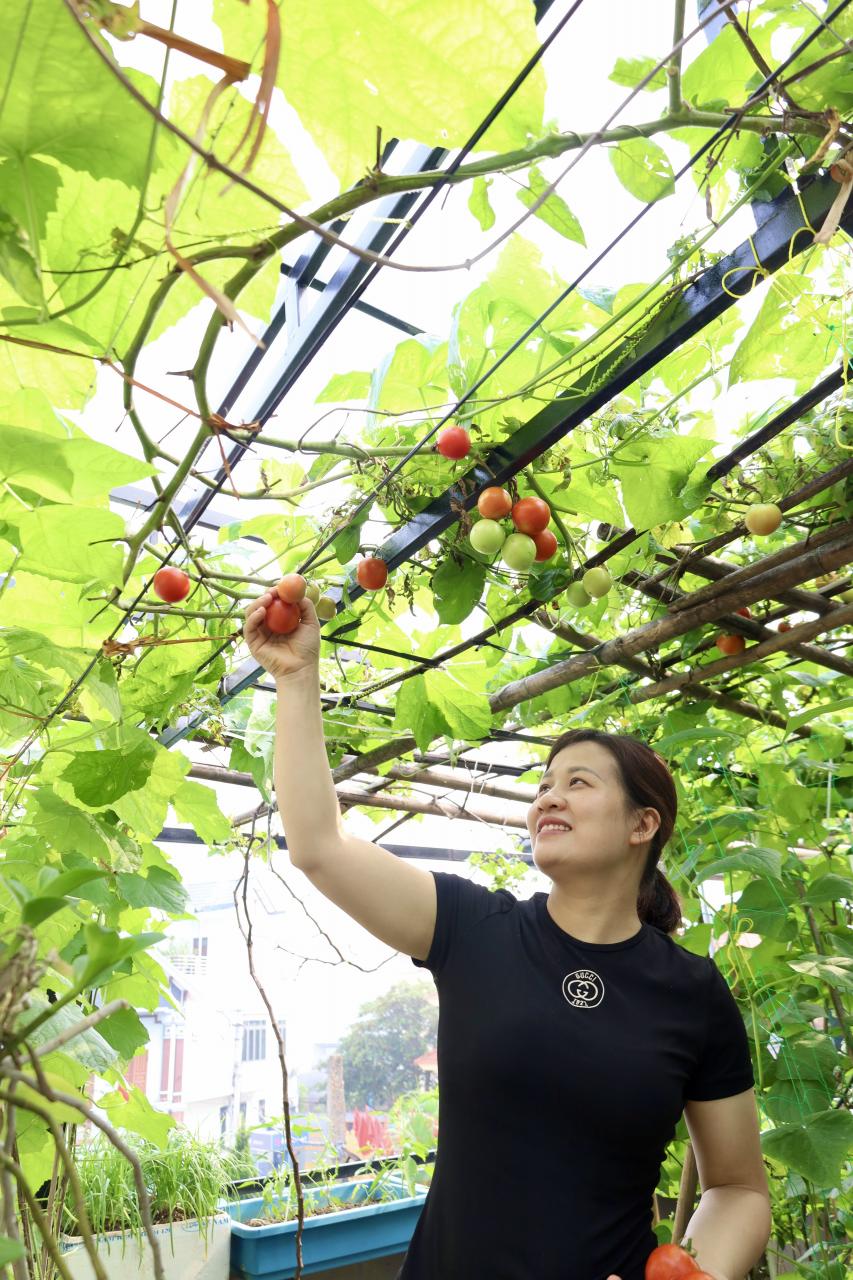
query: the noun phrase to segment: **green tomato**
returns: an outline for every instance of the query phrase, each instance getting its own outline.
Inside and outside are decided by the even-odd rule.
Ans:
[[[516,532],[508,535],[503,543],[502,554],[503,561],[510,569],[520,572],[529,570],[535,560],[536,550],[536,545],[532,537],[525,534]]]
[[[328,621],[335,617],[337,611],[337,607],[333,598],[325,595],[319,598],[316,607],[317,616],[320,621]]]
[[[482,519],[472,526],[469,536],[472,547],[481,554],[488,555],[493,555],[501,549],[504,544],[506,534],[504,529],[498,521],[490,519]]]
[[[311,600],[316,605],[320,597],[320,589],[316,583],[308,583],[305,594],[307,598]]]
[[[588,606],[591,602],[591,598],[580,581],[576,581],[569,584],[565,591],[565,595],[570,604],[578,608]]]
[[[607,570],[602,565],[588,569],[583,575],[582,584],[585,591],[591,596],[596,598],[605,596],[613,585],[612,580]]]
[[[848,603],[853,602],[853,587],[841,593],[839,598],[843,601]]]

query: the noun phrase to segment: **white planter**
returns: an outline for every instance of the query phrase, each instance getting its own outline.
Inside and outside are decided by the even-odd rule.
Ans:
[[[154,1231],[158,1241],[166,1280],[227,1280],[229,1269],[231,1218],[227,1213],[221,1212],[206,1222],[203,1235],[196,1219],[155,1225]],[[110,1280],[122,1280],[126,1277],[141,1280],[154,1280],[155,1274],[150,1244],[143,1230],[140,1240],[125,1232],[115,1231],[95,1236],[98,1255]],[[96,1275],[81,1236],[62,1236],[59,1243],[63,1258],[74,1280],[96,1280]]]

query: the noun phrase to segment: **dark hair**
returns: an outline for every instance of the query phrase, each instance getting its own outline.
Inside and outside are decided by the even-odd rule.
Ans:
[[[547,758],[546,768],[562,748],[583,741],[592,741],[607,749],[616,761],[617,769],[630,810],[653,807],[660,813],[661,823],[652,840],[639,886],[637,912],[640,919],[671,935],[682,922],[680,899],[660,868],[656,865],[660,854],[673,832],[677,810],[677,792],[672,776],[663,758],[645,743],[630,736],[589,729],[566,731],[556,739]]]

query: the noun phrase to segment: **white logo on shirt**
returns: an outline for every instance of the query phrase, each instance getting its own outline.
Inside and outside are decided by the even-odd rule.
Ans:
[[[580,1008],[594,1008],[602,1002],[604,993],[604,985],[600,976],[593,971],[585,969],[579,969],[567,975],[563,980],[562,989],[564,996],[572,1006]]]

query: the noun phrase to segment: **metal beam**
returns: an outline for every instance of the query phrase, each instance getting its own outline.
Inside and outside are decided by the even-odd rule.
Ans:
[[[382,842],[382,847],[401,857],[416,859],[464,863],[474,850],[449,847],[423,846]],[[182,843],[208,846],[210,842],[203,840],[192,828],[164,827],[158,835],[154,838],[155,842],[174,843]],[[279,849],[287,851],[287,843],[283,836],[272,835],[271,839]],[[514,856],[530,865],[534,865],[530,856],[528,839],[528,851]],[[488,852],[482,849],[481,853]]]

